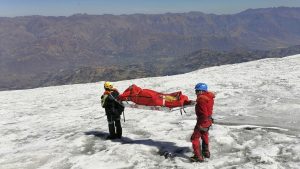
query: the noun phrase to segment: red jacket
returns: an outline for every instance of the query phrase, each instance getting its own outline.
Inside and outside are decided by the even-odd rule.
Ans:
[[[196,103],[197,103],[195,107],[195,111],[197,116],[197,126],[200,126],[206,128],[212,125],[212,121],[211,117],[213,112],[214,98],[215,97],[214,93],[210,92],[203,92],[205,93],[198,94],[197,97]]]

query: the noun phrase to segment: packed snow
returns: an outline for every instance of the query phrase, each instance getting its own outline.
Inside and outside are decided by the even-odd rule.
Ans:
[[[49,87],[28,90],[8,91],[0,91],[0,169],[84,169],[125,168],[129,169],[154,168],[277,168],[300,168],[300,54],[288,57],[267,59],[231,65],[226,65],[208,68],[180,75],[138,79],[115,82],[114,86],[122,92],[132,84],[145,88],[167,93],[181,91],[191,99],[195,100],[194,85],[199,82],[204,82],[208,84],[210,90],[216,93],[214,116],[216,122],[210,130],[210,140],[211,158],[202,163],[190,163],[189,158],[192,154],[190,139],[196,120],[193,107],[185,109],[188,113],[181,115],[179,111],[169,112],[155,111],[127,108],[125,112],[126,122],[122,122],[124,138],[113,140],[104,140],[108,133],[108,128],[105,113],[100,104],[100,97],[103,92],[103,82]]]

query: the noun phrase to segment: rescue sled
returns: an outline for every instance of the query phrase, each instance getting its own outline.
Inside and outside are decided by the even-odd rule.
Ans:
[[[166,111],[173,111],[180,110],[182,114],[182,112],[187,107],[191,107],[195,105],[195,102],[188,99],[187,95],[183,95],[181,91],[166,94],[154,91],[154,90],[147,89],[143,89],[133,84],[129,87],[119,96],[119,100],[122,101],[122,102],[125,107],[141,109],[149,110]]]

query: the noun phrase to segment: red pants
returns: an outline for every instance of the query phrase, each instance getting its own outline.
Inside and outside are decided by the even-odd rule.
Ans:
[[[208,131],[200,131],[196,126],[194,130],[194,131],[191,137],[192,147],[193,145],[194,154],[198,157],[202,157],[202,152],[206,152],[209,151],[209,135]],[[200,137],[202,141],[202,150],[201,152],[201,148],[200,139],[199,141]]]

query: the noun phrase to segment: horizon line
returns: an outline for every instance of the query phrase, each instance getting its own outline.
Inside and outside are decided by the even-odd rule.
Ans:
[[[138,15],[155,15],[174,14],[181,14],[196,13],[200,13],[208,15],[234,15],[250,10],[268,9],[289,8],[300,8],[300,7],[299,7],[279,6],[277,7],[270,7],[256,8],[252,8],[242,9],[241,11],[233,13],[227,13],[221,14],[204,12],[200,11],[196,11],[192,10],[190,11],[166,12],[153,12],[155,13],[148,12],[150,13],[146,12],[142,13],[143,12],[127,13],[119,13],[121,14],[108,13],[96,14],[84,12],[75,13],[67,15],[48,15],[38,14],[26,15],[8,16],[0,16],[0,18],[9,18],[28,17],[36,16],[47,17],[70,17],[78,15],[100,16],[107,15],[117,16]]]

